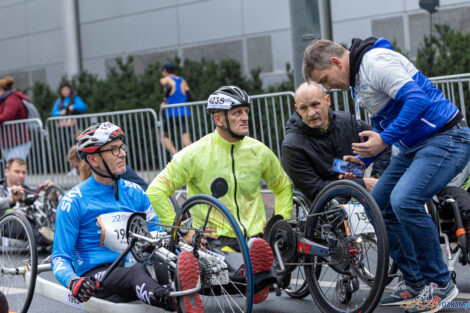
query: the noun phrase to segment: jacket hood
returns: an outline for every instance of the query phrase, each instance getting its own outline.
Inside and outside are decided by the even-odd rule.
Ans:
[[[328,115],[330,120],[330,124],[326,132],[319,129],[312,128],[305,124],[300,116],[296,110],[292,116],[291,116],[287,122],[286,127],[286,135],[290,133],[301,133],[309,136],[320,137],[326,136],[334,130],[335,126],[336,114],[335,116],[334,111],[329,108],[328,111]]]

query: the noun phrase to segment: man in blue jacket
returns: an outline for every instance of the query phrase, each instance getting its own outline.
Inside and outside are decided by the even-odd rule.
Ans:
[[[126,171],[126,161],[127,145],[123,143],[124,133],[119,127],[108,122],[91,125],[77,139],[77,149],[80,159],[85,160],[92,170],[92,176],[70,190],[62,199],[57,209],[52,258],[52,270],[58,281],[70,290],[71,294],[80,302],[87,302],[91,297],[106,298],[114,294],[127,301],[139,299],[150,305],[160,307],[169,311],[176,311],[175,301],[170,295],[170,286],[163,286],[152,277],[144,264],[138,263],[128,267],[118,267],[110,273],[103,286],[97,286],[97,282],[104,274],[111,264],[116,260],[127,244],[124,234],[129,216],[135,212],[144,213],[147,221],[152,222],[149,226],[150,231],[162,231],[160,226],[156,225],[159,221],[148,198],[137,184],[119,178]],[[182,251],[178,258],[176,273],[176,283],[179,289],[185,290],[195,288],[199,279],[199,266],[193,254],[187,251]],[[198,294],[185,295],[181,305],[184,312],[203,312],[201,297]]]
[[[370,37],[364,40],[354,38],[349,50],[329,40],[316,40],[307,47],[304,54],[303,72],[304,78],[321,84],[327,89],[352,89],[356,104],[366,109],[371,114],[374,131],[363,131],[360,135],[369,138],[366,142],[352,144],[353,152],[358,154],[366,164],[388,147],[394,145],[400,149],[400,153],[394,158],[372,191],[372,195],[382,210],[388,233],[391,257],[397,262],[405,280],[390,296],[382,298],[381,305],[398,305],[410,299],[426,303],[433,302],[437,305],[453,300],[458,295],[458,289],[452,281],[442,255],[437,230],[424,208],[424,202],[442,190],[456,174],[464,168],[470,156],[470,129],[461,126],[462,114],[411,62],[402,55],[392,50],[390,42],[383,38],[378,39]],[[425,305],[409,308],[409,312],[426,312]],[[358,158],[349,155],[348,160],[360,162]]]

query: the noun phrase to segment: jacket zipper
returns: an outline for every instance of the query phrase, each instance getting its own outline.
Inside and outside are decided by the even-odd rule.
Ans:
[[[234,149],[234,145],[232,145],[231,149],[232,165],[232,169],[234,180],[234,186],[235,184],[234,191],[234,199],[236,207],[237,213],[237,217],[240,224],[243,228],[244,234],[246,238],[247,236],[246,228],[241,221],[239,211],[239,207],[237,201],[237,195],[236,197],[237,191],[237,181],[235,171],[235,162],[233,153]]]

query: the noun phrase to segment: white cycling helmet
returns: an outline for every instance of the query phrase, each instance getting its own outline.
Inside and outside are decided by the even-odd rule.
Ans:
[[[240,88],[236,86],[222,86],[213,93],[210,96],[208,100],[207,111],[210,115],[211,114],[222,111],[224,112],[227,127],[220,125],[215,125],[223,130],[227,132],[234,138],[241,140],[244,138],[244,135],[240,135],[236,134],[231,130],[227,112],[231,109],[244,106],[251,106],[251,99],[249,95],[245,91]]]
[[[233,108],[241,106],[251,106],[251,99],[249,95],[245,91],[240,88],[236,86],[222,86],[213,93],[212,93],[208,99],[207,112],[211,114],[212,113],[224,110],[227,111]]]

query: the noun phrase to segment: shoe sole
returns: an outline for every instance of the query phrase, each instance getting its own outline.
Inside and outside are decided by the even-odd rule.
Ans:
[[[196,259],[192,253],[188,251],[182,251],[178,259],[176,276],[180,291],[196,288],[199,278],[199,267],[198,263]],[[181,312],[186,313],[203,313],[203,304],[199,294],[198,293],[183,296],[183,300],[179,299],[180,306]]]
[[[249,247],[250,251],[250,257],[252,265],[253,275],[264,271],[269,271],[273,264],[273,254],[271,249],[268,243],[264,239],[257,238],[252,241]],[[269,293],[269,286],[268,286],[254,294],[253,303],[256,304],[264,301],[268,297]]]

